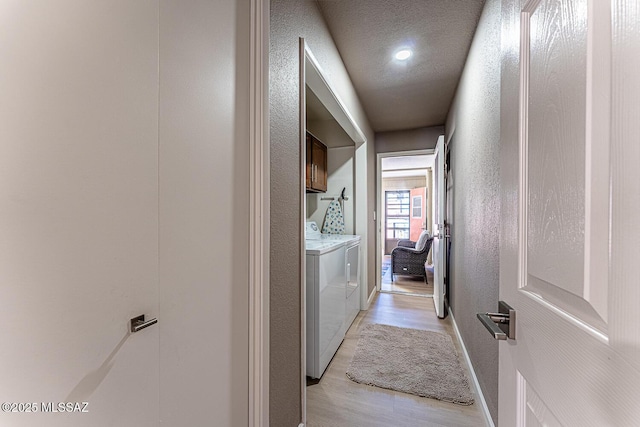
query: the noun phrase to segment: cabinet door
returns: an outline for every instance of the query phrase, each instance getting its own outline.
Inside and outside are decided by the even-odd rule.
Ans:
[[[312,184],[312,188],[323,193],[327,191],[327,147],[319,141],[313,138],[312,145],[312,162],[315,169]]]
[[[327,147],[311,134],[307,131],[306,140],[306,157],[305,180],[307,192],[327,192]]]
[[[306,187],[307,190],[311,189],[312,185],[312,169],[313,165],[312,158],[312,137],[307,132],[306,139],[306,173],[305,177]]]

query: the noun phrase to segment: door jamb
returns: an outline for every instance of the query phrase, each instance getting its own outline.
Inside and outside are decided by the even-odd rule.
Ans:
[[[301,426],[306,425],[307,406],[306,381],[306,263],[305,223],[306,219],[306,185],[305,180],[306,166],[306,100],[305,89],[307,85],[316,94],[336,121],[353,141],[355,146],[354,157],[359,147],[366,146],[367,138],[331,83],[326,78],[322,68],[302,36],[299,40],[300,82],[300,136],[300,179],[301,215],[299,224],[301,240],[300,249],[300,267],[299,275],[301,286],[300,312],[301,336],[301,389],[300,393],[301,403]],[[361,294],[366,293],[366,270],[360,275],[361,285]],[[366,233],[360,233],[362,239],[360,244],[366,248],[367,237]],[[356,190],[355,197],[363,196],[366,202],[366,191]],[[360,253],[360,264],[367,265],[362,262],[366,249]],[[365,297],[361,295],[361,309]],[[356,169],[357,171],[359,162],[356,159]]]
[[[251,2],[249,107],[250,111],[249,172],[250,176],[249,191],[249,307],[248,401],[249,407],[248,421],[250,427],[267,427],[269,423],[269,248],[270,196],[269,155],[270,151],[269,130],[269,33],[270,29],[269,0],[252,0]]]
[[[376,193],[375,197],[376,203],[376,225],[375,240],[376,262],[376,288],[377,292],[381,292],[381,280],[382,254],[381,252],[384,239],[382,239],[382,229],[383,225],[380,220],[382,209],[382,199],[381,195],[382,187],[382,159],[392,157],[403,157],[421,155],[432,155],[436,152],[434,147],[429,149],[425,149],[411,150],[391,152],[377,153],[376,166]]]

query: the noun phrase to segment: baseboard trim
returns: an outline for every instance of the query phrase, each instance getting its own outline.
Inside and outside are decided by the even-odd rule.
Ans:
[[[463,352],[465,362],[471,375],[474,388],[480,402],[481,407],[487,427],[496,427],[490,413],[476,375],[471,362],[470,358],[463,340],[452,312],[449,307],[448,313],[451,319],[455,333]]]
[[[369,296],[367,301],[367,305],[366,309],[368,309],[372,301],[375,297],[377,290],[375,287]]]

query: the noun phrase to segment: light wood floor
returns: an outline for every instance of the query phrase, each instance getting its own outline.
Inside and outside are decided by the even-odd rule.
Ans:
[[[365,324],[379,323],[402,327],[431,330],[447,333],[451,336],[461,357],[462,353],[449,318],[442,320],[437,319],[433,307],[432,299],[420,297],[386,293],[381,293],[374,299],[368,311],[360,313],[348,331],[342,344],[319,383],[307,387],[307,427],[401,427],[405,426],[462,427],[486,426],[478,401],[469,407],[355,383],[348,379],[345,373],[355,350],[360,331]],[[461,365],[466,366],[462,358]]]

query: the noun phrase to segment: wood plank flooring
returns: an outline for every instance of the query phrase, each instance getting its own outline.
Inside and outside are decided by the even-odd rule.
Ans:
[[[307,427],[413,427],[417,426],[450,427],[469,427],[486,426],[478,401],[469,407],[355,383],[347,378],[345,373],[355,350],[360,331],[365,324],[379,323],[402,327],[431,330],[447,333],[452,337],[460,358],[462,353],[449,318],[441,320],[436,317],[431,298],[385,293],[376,296],[368,311],[360,313],[348,331],[342,344],[319,383],[307,387]],[[461,358],[461,365],[466,366]]]

